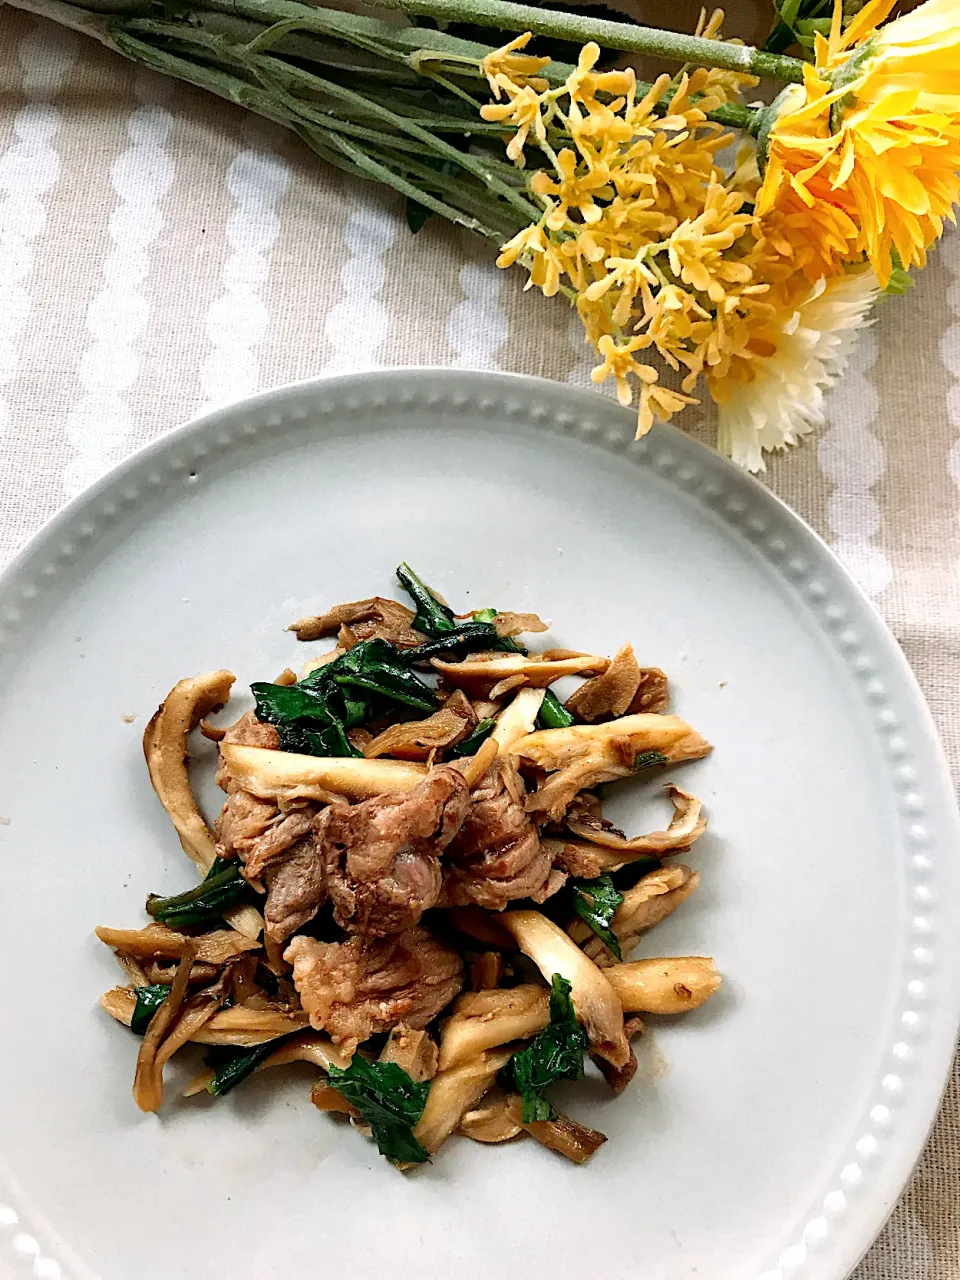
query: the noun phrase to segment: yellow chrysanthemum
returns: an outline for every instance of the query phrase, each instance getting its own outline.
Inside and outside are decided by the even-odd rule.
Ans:
[[[499,101],[502,90],[502,82],[498,77],[503,77],[519,88],[529,87],[539,93],[544,92],[548,87],[548,82],[536,74],[550,63],[550,58],[523,54],[517,52],[526,47],[532,36],[532,32],[526,32],[502,47],[494,51],[481,60],[480,68],[487,79],[494,97]]]
[[[873,29],[892,9],[894,0],[871,0],[842,33],[840,4],[836,7],[830,38],[816,41],[816,68],[806,67],[803,87],[797,87],[770,131],[768,161],[757,210],[762,216],[780,205],[784,191],[792,190],[810,210],[823,203],[840,211],[859,229],[852,256],[866,254],[882,285],[888,281],[896,252],[904,266],[924,265],[926,249],[941,235],[944,219],[954,220],[953,207],[960,199],[960,10],[957,0],[931,0],[878,30]]]

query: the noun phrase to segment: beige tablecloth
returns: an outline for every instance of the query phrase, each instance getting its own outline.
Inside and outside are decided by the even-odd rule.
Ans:
[[[233,108],[125,63],[92,43],[0,4],[0,562],[5,562],[56,508],[133,449],[210,405],[323,371],[422,363],[514,370],[575,383],[586,383],[592,360],[566,307],[522,292],[523,275],[496,271],[486,246],[442,225],[410,237],[397,199],[323,168],[282,132]],[[960,234],[938,248],[918,290],[883,305],[829,404],[827,424],[812,444],[772,464],[768,482],[828,540],[883,611],[925,689],[955,771],[960,771]],[[858,1280],[960,1280],[960,1075],[955,1073],[938,1124],[913,1180],[883,1234],[855,1274]],[[730,32],[753,40],[756,33],[731,22]],[[709,439],[709,422],[694,424]]]

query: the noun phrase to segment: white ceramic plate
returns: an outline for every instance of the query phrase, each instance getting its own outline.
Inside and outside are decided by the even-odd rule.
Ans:
[[[487,374],[405,371],[313,382],[261,396],[191,424],[134,457],[64,511],[33,542],[0,582],[0,1010],[0,1261],[18,1278],[305,1280],[309,1277],[642,1277],[651,1280],[845,1277],[893,1206],[932,1121],[954,1043],[960,1003],[957,820],[943,759],[918,689],[892,638],[819,539],[761,487],[674,430],[632,444],[632,416],[599,397],[539,381]],[[99,994],[119,979],[112,955],[91,936],[93,924],[138,925],[146,892],[186,887],[193,877],[149,785],[139,746],[144,722],[177,678],[226,664],[245,686],[305,657],[284,625],[317,604],[394,591],[392,568],[404,557],[462,608],[489,603],[552,617],[555,641],[609,652],[629,637],[642,659],[672,675],[675,707],[717,745],[712,756],[675,774],[706,800],[712,826],[691,857],[704,874],[700,893],[648,937],[638,954],[713,954],[727,982],[708,1007],[657,1028],[637,1082],[615,1101],[596,1082],[570,1087],[564,1104],[611,1139],[589,1166],[575,1169],[531,1142],[496,1149],[453,1140],[429,1168],[402,1177],[367,1142],[308,1104],[309,1068],[250,1081],[225,1100],[169,1098],[160,1116],[141,1116],[129,1095],[137,1042],[96,1007]],[[620,789],[618,814],[632,831],[663,807],[652,786]]]

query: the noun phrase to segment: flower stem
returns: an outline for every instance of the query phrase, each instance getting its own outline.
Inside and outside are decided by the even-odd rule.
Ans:
[[[605,47],[751,74],[764,78],[795,82],[802,80],[804,62],[787,56],[767,53],[756,48],[627,23],[598,19],[515,3],[511,0],[378,0],[383,6],[448,22],[465,22],[512,31],[525,31],[584,44],[592,40]]]

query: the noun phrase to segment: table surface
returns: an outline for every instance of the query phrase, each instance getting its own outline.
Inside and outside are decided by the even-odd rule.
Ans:
[[[208,407],[311,374],[408,364],[503,369],[586,385],[592,362],[578,323],[561,302],[523,293],[523,273],[498,271],[486,246],[455,229],[433,224],[410,236],[399,200],[320,165],[283,131],[220,102],[129,65],[93,43],[5,6],[0,2],[0,566],[63,503],[134,449]],[[881,610],[913,665],[939,726],[956,780],[960,771],[960,235],[952,233],[934,253],[918,290],[881,304],[844,377],[827,399],[825,425],[805,448],[774,460],[765,479],[828,541]],[[856,1280],[960,1280],[960,1070],[955,1068],[936,1127],[912,1181],[880,1238],[855,1272]],[[709,413],[683,422],[710,440]]]

